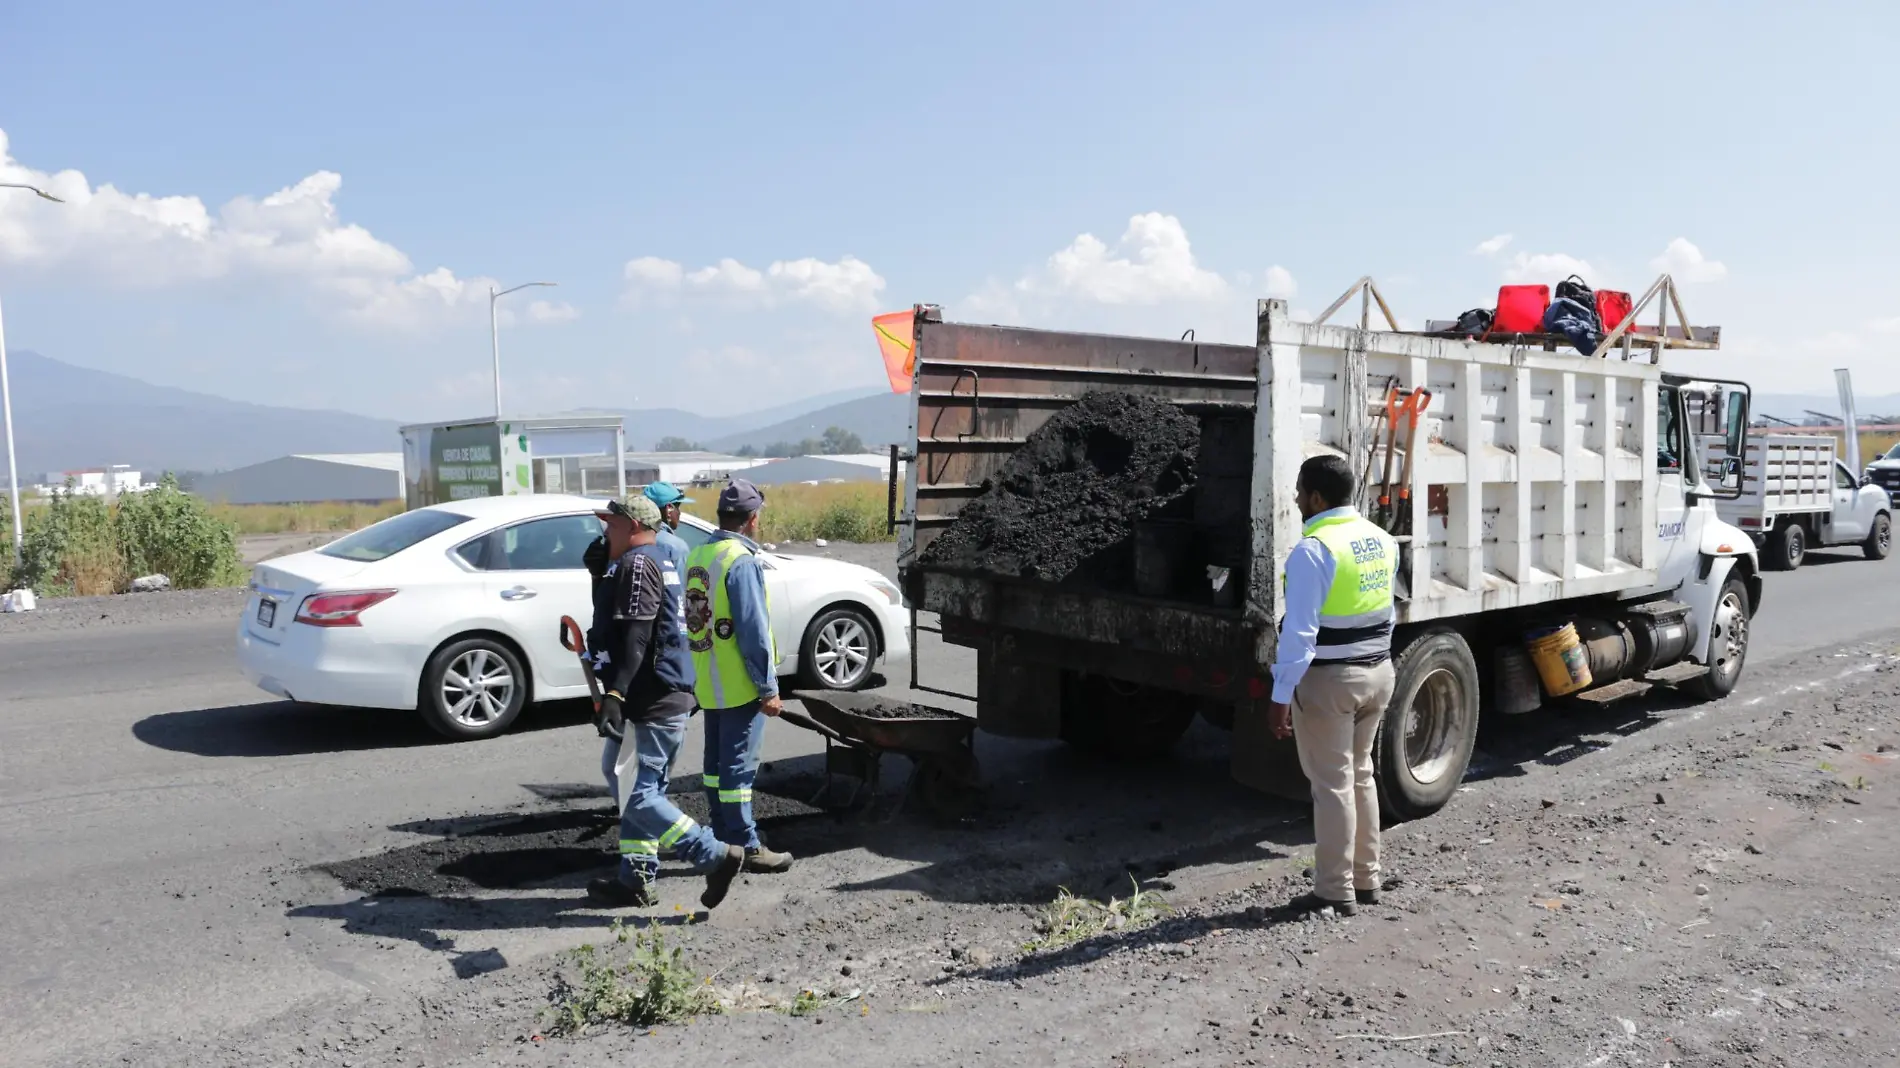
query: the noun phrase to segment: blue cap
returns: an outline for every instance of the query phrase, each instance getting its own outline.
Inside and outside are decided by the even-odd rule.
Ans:
[[[684,495],[682,491],[669,482],[660,481],[648,484],[643,492],[646,497],[662,508],[676,503],[681,504],[694,503],[693,499]]]
[[[717,511],[722,514],[749,514],[757,512],[764,506],[765,500],[763,492],[751,482],[740,478],[733,478],[722,491],[718,500]]]

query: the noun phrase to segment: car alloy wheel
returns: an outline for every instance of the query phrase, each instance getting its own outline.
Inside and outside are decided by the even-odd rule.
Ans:
[[[866,625],[859,618],[846,614],[830,619],[819,629],[814,644],[814,667],[825,683],[835,689],[848,689],[859,683],[870,670],[873,653],[873,641]]]
[[[444,673],[442,684],[442,703],[448,714],[456,723],[473,730],[485,730],[511,707],[517,680],[509,665],[488,649],[479,647],[467,650],[455,658]]]

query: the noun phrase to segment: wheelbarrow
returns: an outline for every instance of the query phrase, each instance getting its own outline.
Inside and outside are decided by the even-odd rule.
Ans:
[[[880,781],[881,757],[888,752],[908,757],[914,765],[903,800],[914,798],[931,816],[952,822],[969,816],[981,802],[980,775],[973,746],[974,718],[936,708],[846,692],[798,690],[793,693],[809,714],[786,709],[780,720],[816,732],[826,739],[825,782],[817,798],[830,798],[836,776],[852,777],[858,783],[844,806],[852,806],[863,792],[875,798]]]

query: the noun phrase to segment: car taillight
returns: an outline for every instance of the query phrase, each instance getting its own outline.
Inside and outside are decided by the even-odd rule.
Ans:
[[[315,595],[306,599],[295,617],[297,622],[320,627],[359,627],[361,613],[395,595],[397,590],[373,590]]]

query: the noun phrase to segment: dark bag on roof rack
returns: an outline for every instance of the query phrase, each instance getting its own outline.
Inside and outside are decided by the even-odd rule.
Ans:
[[[1474,338],[1481,336],[1491,329],[1494,317],[1491,309],[1477,308],[1466,311],[1459,316],[1452,327],[1452,332]]]
[[[1556,299],[1567,299],[1575,301],[1584,307],[1594,309],[1596,305],[1594,292],[1580,276],[1573,274],[1557,284],[1554,295]]]
[[[1598,316],[1593,306],[1581,303],[1573,299],[1560,297],[1552,301],[1545,313],[1543,327],[1544,333],[1562,335],[1582,355],[1591,355],[1601,341],[1602,333]]]

